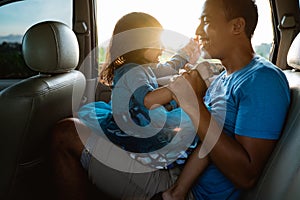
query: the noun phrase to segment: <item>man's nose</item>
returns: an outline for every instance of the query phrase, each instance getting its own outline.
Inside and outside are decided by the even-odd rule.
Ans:
[[[203,30],[203,26],[200,24],[202,23],[200,23],[196,30],[195,35],[200,35]]]

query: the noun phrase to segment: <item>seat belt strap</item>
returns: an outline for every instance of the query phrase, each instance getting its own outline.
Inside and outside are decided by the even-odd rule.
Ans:
[[[284,15],[282,18],[280,25],[278,27],[280,31],[281,35],[280,42],[278,50],[277,58],[276,63],[277,66],[283,69],[286,69],[287,67],[287,54],[291,43],[294,37],[296,28],[296,22],[294,16],[290,15]]]

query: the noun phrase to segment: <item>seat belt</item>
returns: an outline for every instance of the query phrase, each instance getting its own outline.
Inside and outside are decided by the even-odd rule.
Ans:
[[[96,101],[95,100],[95,95],[96,87],[98,83],[98,77],[93,77],[93,70],[91,66],[93,66],[93,58],[92,53],[96,53],[95,51],[91,51],[86,57],[85,53],[81,53],[80,62],[80,66],[79,71],[80,71],[85,75],[86,81],[86,87],[85,92],[83,96],[82,101],[83,104]],[[74,28],[73,28],[77,36],[78,41],[81,45],[80,46],[80,51],[83,52],[87,49],[91,49],[91,47],[86,45],[90,45],[90,44],[86,42],[89,35],[89,31],[86,22],[82,21],[79,21],[74,24]]]
[[[282,69],[286,69],[287,67],[287,55],[290,45],[291,44],[295,34],[296,28],[296,23],[295,19],[293,15],[284,15],[278,28],[280,31],[281,35],[279,47],[277,56],[276,65]]]

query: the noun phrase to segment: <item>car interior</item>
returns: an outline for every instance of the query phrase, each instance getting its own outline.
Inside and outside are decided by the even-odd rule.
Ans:
[[[98,42],[98,31],[102,28],[97,25],[97,4],[101,7],[101,1],[93,0],[69,0],[69,7],[71,11],[69,24],[53,18],[39,21],[29,25],[22,36],[18,56],[22,57],[23,69],[27,73],[26,77],[17,77],[5,76],[7,63],[4,62],[4,57],[0,57],[0,117],[1,125],[0,158],[1,162],[0,173],[0,199],[52,199],[52,192],[49,151],[51,132],[56,122],[67,117],[76,116],[75,110],[83,104],[94,101],[109,101],[111,92],[109,87],[98,82],[99,55]],[[300,150],[300,13],[300,0],[285,1],[281,0],[268,0],[270,5],[273,28],[273,38],[268,59],[284,71],[290,84],[291,96],[291,103],[282,135],[265,168],[258,182],[254,188],[243,192],[241,200],[300,200]],[[18,1],[14,0],[0,0],[0,13],[5,14],[5,8],[11,5],[18,4],[22,9],[22,4],[31,0]],[[8,51],[0,49],[0,55],[7,56]],[[14,47],[14,43],[3,42],[1,46],[10,45]],[[14,68],[15,63],[9,60],[8,65]],[[1,21],[9,20],[0,16]],[[10,29],[10,25],[4,28]]]
[[[27,176],[33,173],[38,173],[39,170],[43,170],[46,157],[49,138],[52,128],[57,121],[72,115],[74,106],[78,107],[85,88],[85,77],[81,72],[75,69],[78,63],[79,57],[79,48],[76,36],[72,30],[63,23],[48,21],[34,25],[24,35],[22,48],[25,61],[28,67],[39,72],[39,74],[25,79],[7,88],[1,92],[1,121],[1,133],[8,133],[3,134],[1,148],[1,161],[6,164],[5,169],[1,169],[1,188],[7,190],[11,189],[12,194],[18,193],[16,189],[19,187],[24,190],[23,185],[28,180],[32,180],[36,178],[36,184],[41,176]],[[76,98],[74,94],[78,95],[79,99],[76,105]],[[11,149],[8,154],[4,149]],[[52,110],[56,112],[48,112]]]

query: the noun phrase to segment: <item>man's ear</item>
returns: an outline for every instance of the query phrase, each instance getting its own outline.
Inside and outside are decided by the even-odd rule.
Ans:
[[[243,32],[245,32],[245,27],[246,23],[244,18],[240,17],[236,18],[231,20],[232,26],[233,35],[234,34],[239,34]]]

